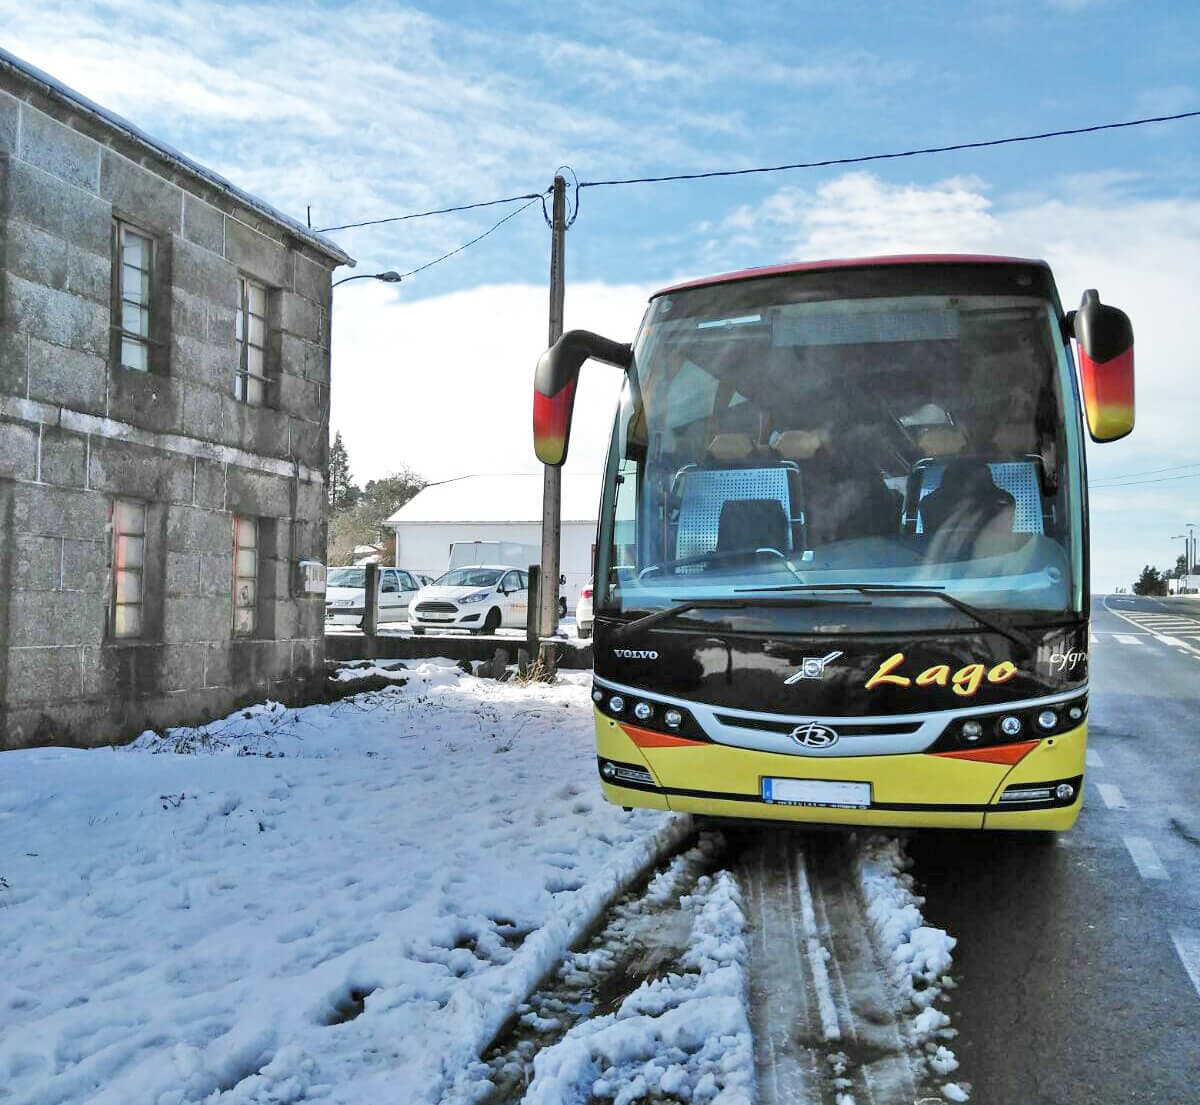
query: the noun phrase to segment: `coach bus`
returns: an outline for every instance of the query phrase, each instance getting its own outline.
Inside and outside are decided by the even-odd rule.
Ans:
[[[745,271],[670,287],[653,295],[631,346],[580,330],[567,333],[538,361],[534,402],[535,450],[546,465],[566,460],[577,374],[590,356],[626,372],[605,470],[595,566],[594,689],[598,775],[609,802],[716,816],[844,825],[1066,830],[1081,807],[1087,729],[1089,569],[1084,423],[1096,443],[1121,438],[1133,427],[1133,338],[1128,317],[1087,290],[1078,309],[1064,314],[1048,264],[1019,258],[949,255],[838,260]]]

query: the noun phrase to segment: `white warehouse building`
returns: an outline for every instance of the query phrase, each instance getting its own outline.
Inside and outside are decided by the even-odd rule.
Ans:
[[[452,546],[459,545],[454,564],[502,562],[522,569],[540,560],[543,475],[537,474],[472,475],[428,486],[386,520],[396,535],[396,566],[437,577],[449,568]],[[563,472],[562,483],[560,594],[572,614],[581,589],[591,577],[602,477],[596,473]],[[463,546],[481,542],[470,560]]]

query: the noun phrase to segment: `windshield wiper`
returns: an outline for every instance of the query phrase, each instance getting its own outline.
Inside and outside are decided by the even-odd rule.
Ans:
[[[899,597],[932,597],[941,600],[981,624],[1004,636],[1024,648],[1032,656],[1036,655],[1037,645],[1033,638],[1002,615],[995,612],[983,610],[937,588],[913,587],[902,585],[859,583],[828,583],[772,586],[761,590],[792,592],[852,591],[869,596],[874,595],[893,595]]]
[[[788,600],[784,595],[776,597],[763,596],[740,598],[700,598],[687,600],[664,608],[638,618],[619,627],[613,632],[612,641],[620,641],[694,609],[736,610],[759,607],[826,605],[822,600],[808,601],[802,599]],[[770,588],[770,590],[784,590],[788,588]]]

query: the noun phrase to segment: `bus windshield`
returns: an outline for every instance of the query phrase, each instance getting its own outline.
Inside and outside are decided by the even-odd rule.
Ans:
[[[704,613],[702,604],[691,615],[752,628],[827,632],[972,625],[959,609],[917,589],[936,590],[1015,622],[1068,618],[1083,610],[1081,424],[1069,351],[1061,335],[1056,294],[1045,266],[1013,265],[910,265],[787,274],[685,289],[655,298],[637,342],[610,447],[601,520],[598,612],[622,616],[698,599],[804,588],[813,601]],[[910,588],[909,593],[881,596],[880,585]],[[836,584],[860,585],[860,592],[839,592]]]

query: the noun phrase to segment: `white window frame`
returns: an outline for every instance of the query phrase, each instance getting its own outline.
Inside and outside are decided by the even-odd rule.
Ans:
[[[111,534],[109,557],[111,574],[108,613],[109,637],[115,639],[138,639],[145,633],[145,558],[147,503],[138,500],[115,498],[110,503],[109,529]]]
[[[234,376],[234,398],[250,406],[267,406],[271,381],[267,367],[267,309],[269,288],[240,273],[238,279],[238,299],[235,318],[235,338],[237,354],[237,365]],[[259,293],[261,313],[254,311],[254,293]],[[256,322],[260,344],[253,341]]]
[[[115,363],[128,370],[148,372],[152,370],[154,359],[156,311],[154,287],[158,248],[156,238],[139,227],[116,217],[113,222],[113,285],[114,291],[112,308],[113,354]],[[126,264],[126,246],[130,236],[147,243],[145,267]],[[126,307],[140,313],[136,329],[126,327]],[[143,286],[134,289],[130,287],[130,271],[137,273]],[[138,355],[126,359],[127,349],[140,351]]]
[[[233,515],[233,636],[238,637],[251,637],[256,633],[258,622],[258,601],[261,527],[259,518],[247,516]]]

